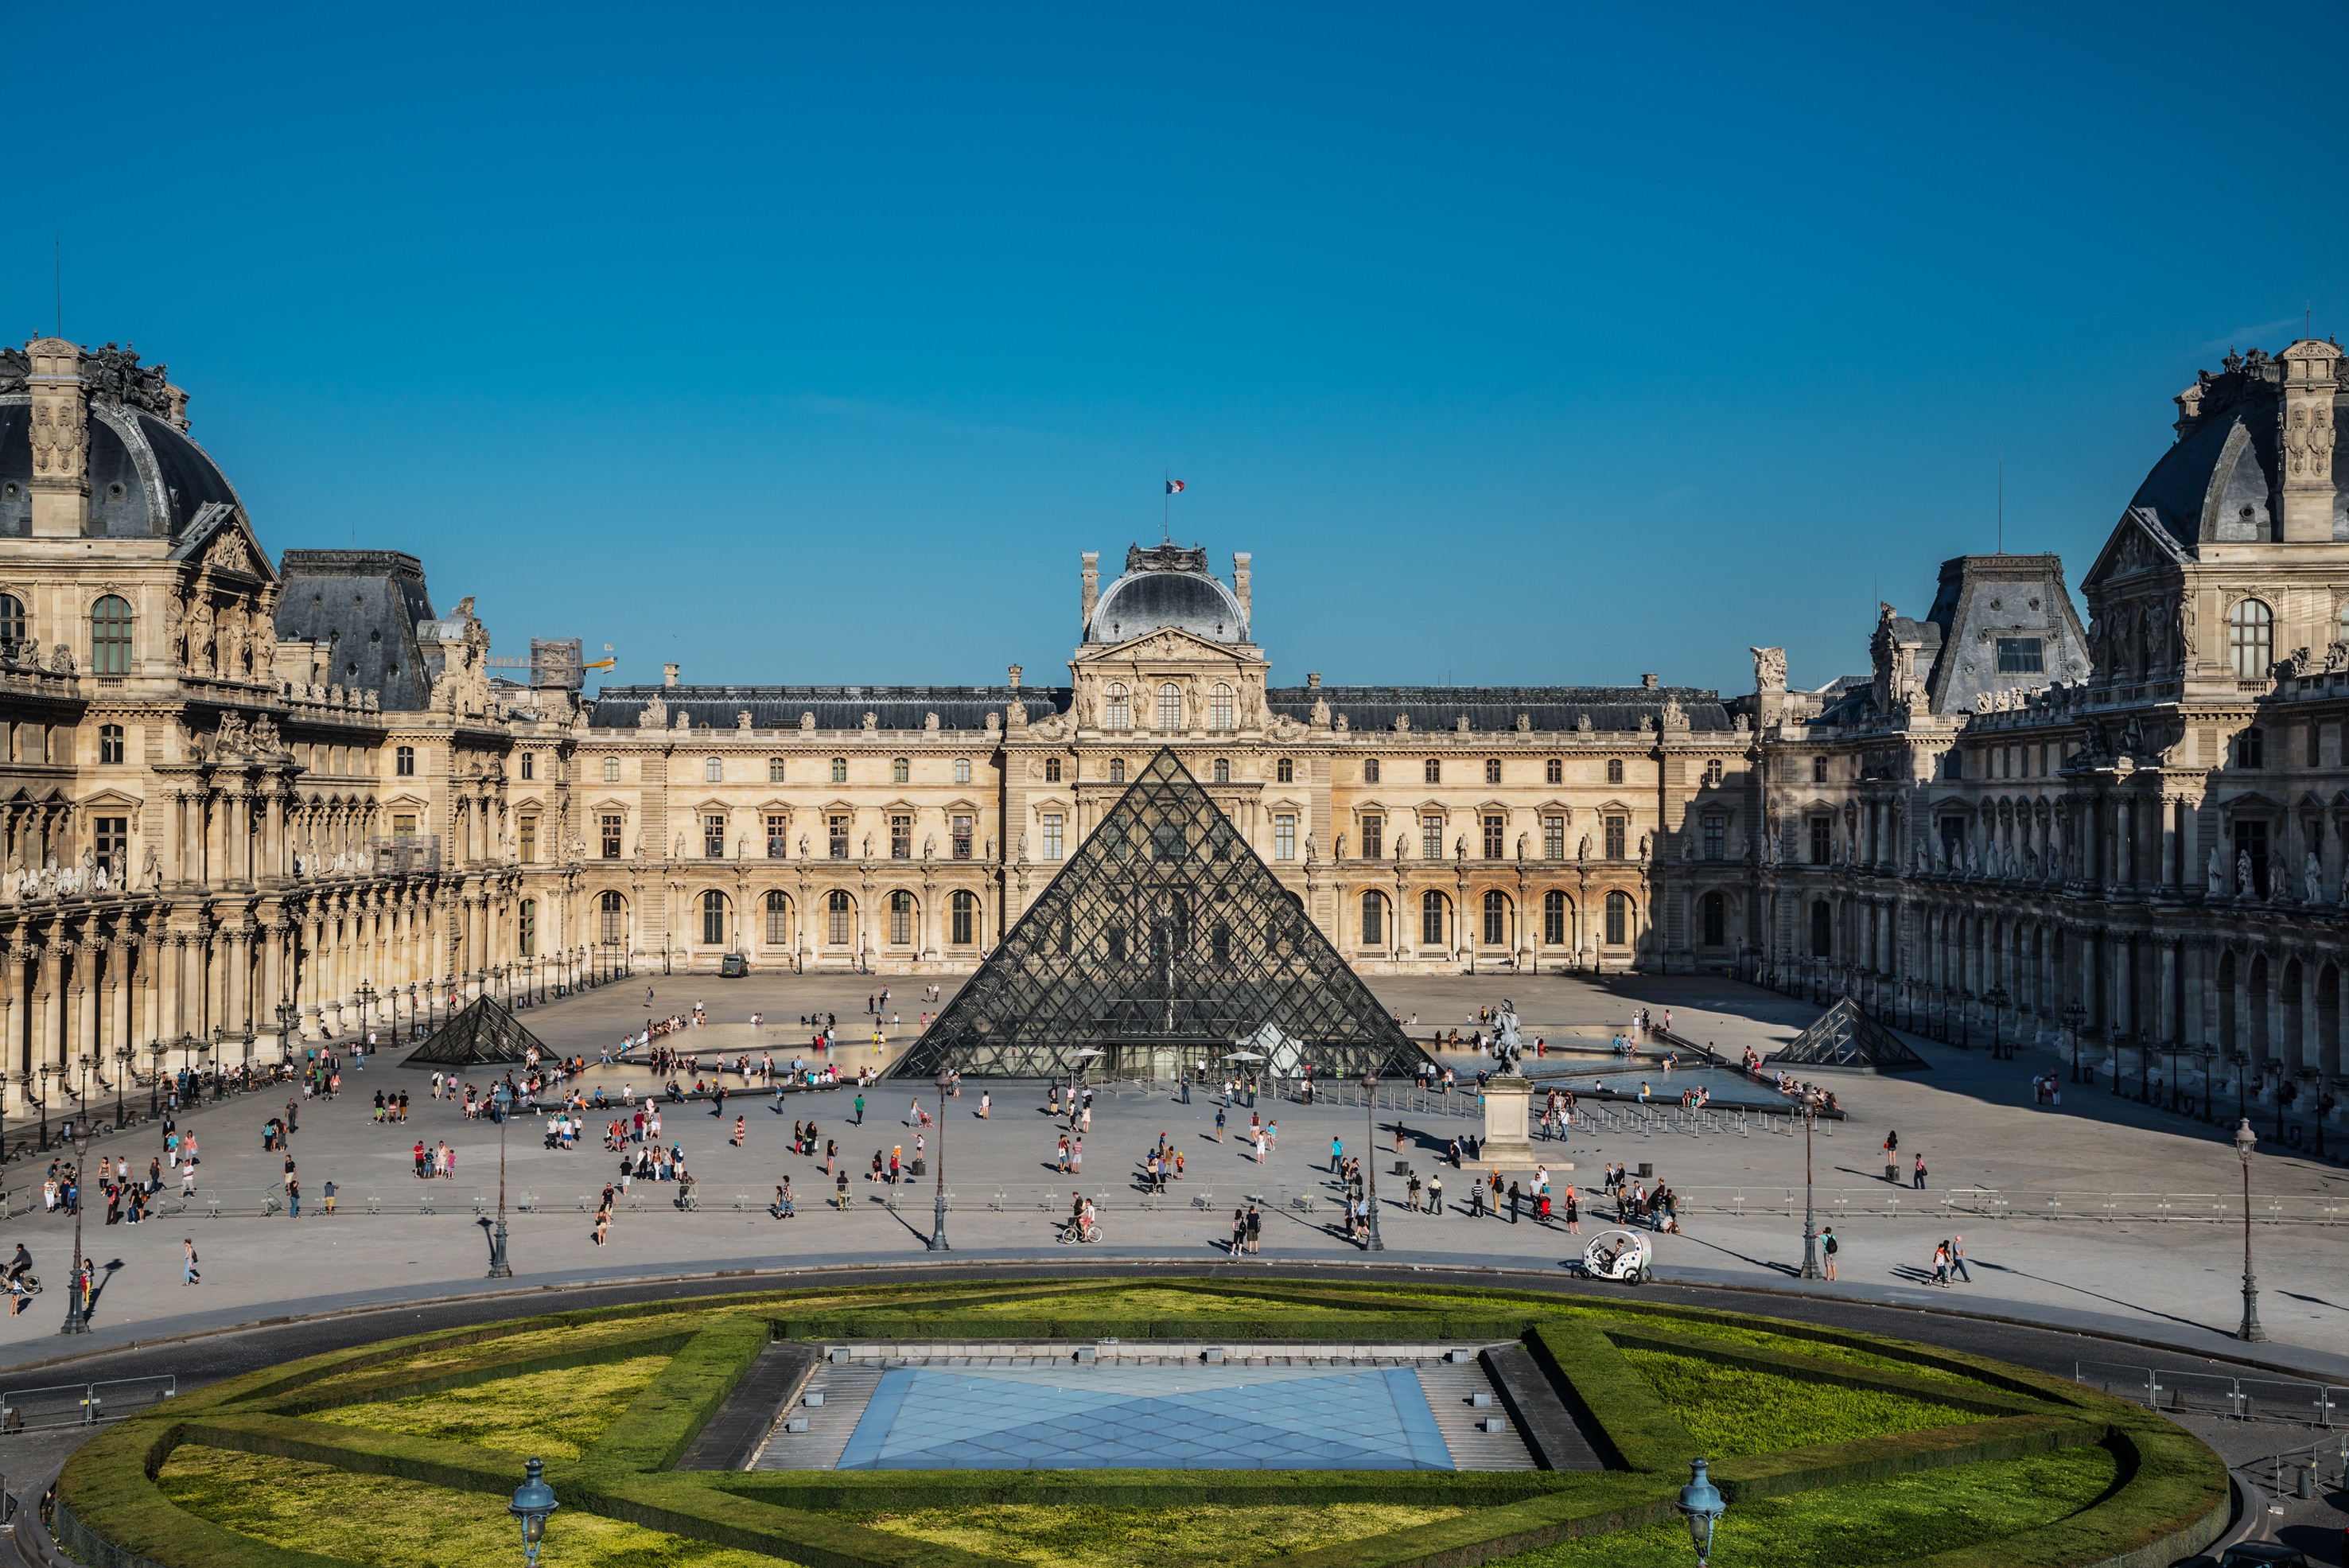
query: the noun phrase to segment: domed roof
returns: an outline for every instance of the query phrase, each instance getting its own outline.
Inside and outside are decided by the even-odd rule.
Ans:
[[[1137,546],[1129,549],[1126,571],[1102,592],[1085,633],[1088,644],[1117,643],[1164,628],[1174,628],[1208,640],[1238,645],[1248,641],[1248,628],[1236,595],[1207,569],[1206,550],[1164,545],[1146,549]]]
[[[242,505],[220,466],[183,431],[185,397],[163,380],[163,367],[140,367],[137,354],[110,346],[83,354],[81,374],[88,387],[89,537],[175,539],[207,504]],[[31,401],[26,384],[26,358],[21,350],[0,348],[0,537],[27,535],[31,530]]]

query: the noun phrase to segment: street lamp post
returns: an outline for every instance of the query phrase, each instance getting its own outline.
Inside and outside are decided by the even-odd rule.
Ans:
[[[1982,993],[1982,1000],[1991,1006],[1992,1027],[1992,1057],[1995,1060],[2008,1059],[2010,1054],[2002,1039],[2002,1024],[2003,1009],[2013,999],[2003,985],[1992,985]]]
[[[524,1482],[514,1493],[508,1511],[520,1524],[527,1568],[535,1568],[548,1520],[560,1505],[552,1490],[543,1480],[543,1461],[536,1457],[527,1460]]]
[[[85,1206],[86,1162],[88,1132],[86,1116],[77,1118],[72,1147],[75,1156],[72,1182],[74,1192],[74,1237],[71,1272],[68,1278],[68,1308],[59,1333],[63,1334],[79,1334],[90,1333],[83,1280],[84,1270],[82,1217]]]
[[[1806,1200],[1804,1253],[1799,1278],[1816,1281],[1824,1277],[1818,1251],[1813,1180],[1813,1128],[1819,1102],[1816,1091],[1806,1091],[1801,1100],[1806,1138]]]
[[[2236,1337],[2246,1342],[2264,1342],[2268,1337],[2259,1321],[2257,1310],[2257,1293],[2251,1250],[2251,1223],[2249,1177],[2252,1153],[2258,1139],[2245,1116],[2240,1122],[2233,1138],[2242,1169],[2244,1227],[2243,1316]]]
[[[2141,1027],[2136,1031],[2137,1044],[2140,1057],[2140,1088],[2137,1099],[2139,1104],[2150,1104],[2149,1062],[2152,1047],[2147,1031]]]
[[[1974,993],[1968,990],[1961,989],[1958,992],[1960,1029],[1961,1034],[1959,1044],[1961,1049],[1970,1050],[1970,1004],[1974,1001]]]
[[[2247,1123],[2247,1114],[2245,1094],[2245,1073],[2250,1062],[2248,1052],[2239,1050],[2229,1054],[2228,1061],[2234,1069],[2238,1096],[2238,1119]]]
[[[1727,1509],[1724,1498],[1709,1479],[1707,1459],[1692,1459],[1692,1480],[1680,1491],[1675,1506],[1687,1523],[1699,1568],[1709,1568],[1709,1558],[1716,1525]]]
[[[950,1073],[943,1069],[935,1076],[939,1100],[938,1127],[939,1131],[938,1168],[936,1173],[934,1230],[928,1242],[929,1251],[940,1252],[951,1250],[946,1232],[947,1206],[943,1188],[946,1133],[948,1112],[946,1103],[953,1081]]]
[[[150,1075],[150,1121],[160,1115],[160,1087],[162,1077],[162,1062],[168,1048],[158,1037],[150,1043],[151,1067]],[[0,1153],[5,1153],[5,1140],[0,1140]]]
[[[492,1279],[511,1278],[512,1274],[507,1253],[508,1231],[505,1213],[506,1193],[506,1123],[510,1119],[512,1096],[502,1081],[492,1092],[497,1109],[500,1130],[500,1166],[498,1210],[491,1242],[491,1262],[487,1277]],[[534,1546],[530,1554],[535,1560]]]
[[[132,1048],[127,1044],[117,1047],[118,1071],[116,1083],[117,1097],[115,1129],[120,1131],[127,1126],[125,1096],[129,1068],[134,1055]]]
[[[1376,1253],[1384,1250],[1379,1228],[1378,1210],[1375,1184],[1376,1144],[1374,1095],[1379,1079],[1374,1070],[1365,1070],[1361,1081],[1365,1090],[1366,1132],[1364,1164],[1368,1183],[1367,1191],[1368,1232],[1366,1251]]]
[[[2072,1059],[2070,1079],[2075,1084],[2082,1082],[2079,1060],[2080,1029],[2086,1015],[2085,1008],[2076,1002],[2066,1005],[2063,1010],[2062,1017],[2072,1034]]]

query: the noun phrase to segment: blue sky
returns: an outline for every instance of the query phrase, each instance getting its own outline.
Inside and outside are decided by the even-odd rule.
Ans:
[[[1257,628],[1282,681],[1485,683],[1675,681],[1746,689],[1749,644],[1784,643],[1798,685],[1862,668],[1875,596],[1921,613],[1942,557],[1992,547],[2001,451],[2009,548],[2061,550],[2075,582],[2169,435],[2170,396],[2228,348],[2343,327],[2344,216],[2319,154],[2296,154],[2284,63],[2339,57],[2349,26],[2340,6],[2185,7],[18,7],[8,19],[21,120],[67,135],[71,155],[20,146],[17,212],[55,212],[68,337],[133,342],[192,391],[195,432],[230,470],[268,546],[397,546],[424,556],[437,605],[473,593],[502,653],[562,634],[618,649],[616,679],[846,682],[1060,680],[1077,628],[1077,552],[1157,537],[1162,471],[1185,479],[1174,536],[1255,556]],[[0,337],[52,327],[50,246],[18,223],[0,259]]]

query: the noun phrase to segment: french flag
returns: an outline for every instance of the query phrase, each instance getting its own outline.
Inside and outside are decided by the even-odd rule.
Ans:
[[[1168,479],[1165,483],[1165,493],[1170,495],[1182,493],[1185,487],[1185,482]]]

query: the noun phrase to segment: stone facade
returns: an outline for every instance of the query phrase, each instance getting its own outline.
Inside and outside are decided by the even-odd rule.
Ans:
[[[1873,675],[1834,683],[1816,706],[1762,726],[1759,761],[1773,837],[1757,873],[1764,928],[1756,973],[1852,991],[1881,1013],[1987,1038],[1992,1027],[2066,1044],[2133,1087],[2158,1079],[2198,1096],[2285,1102],[2302,1114],[2335,1091],[2343,1067],[2343,971],[2349,967],[2349,493],[2331,464],[2335,410],[2349,393],[2336,346],[2302,339],[2276,356],[2235,356],[2178,397],[2177,439],[2127,507],[2081,586],[2093,618],[2080,637],[2052,557],[1970,556],[1946,565],[1932,626],[1883,612],[1873,645]],[[2041,670],[2011,670],[2017,649],[2035,636]]]

